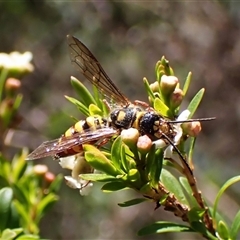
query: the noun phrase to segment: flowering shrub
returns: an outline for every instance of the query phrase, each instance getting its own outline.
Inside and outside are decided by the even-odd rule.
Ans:
[[[186,224],[180,224],[173,222],[159,221],[138,231],[139,235],[168,232],[197,232],[208,239],[236,239],[239,228],[239,212],[233,221],[231,226],[227,226],[226,222],[216,211],[219,198],[227,187],[240,180],[240,177],[230,179],[220,191],[212,208],[207,206],[197,185],[197,181],[194,174],[193,152],[197,135],[201,130],[201,121],[214,119],[197,119],[193,121],[189,121],[199,106],[205,90],[201,89],[193,98],[185,111],[180,110],[181,104],[188,91],[193,74],[189,73],[182,88],[167,60],[163,57],[157,64],[155,69],[156,75],[156,82],[150,84],[145,77],[143,81],[149,98],[149,107],[162,116],[168,122],[173,124],[175,138],[169,140],[165,134],[154,142],[146,135],[141,136],[136,128],[132,128],[121,131],[120,135],[111,140],[107,146],[87,144],[83,145],[84,154],[78,159],[68,158],[74,163],[70,169],[75,173],[70,177],[65,177],[71,187],[80,189],[80,194],[86,188],[90,187],[92,182],[103,182],[102,191],[111,192],[127,189],[131,189],[139,193],[143,197],[129,200],[118,205],[122,207],[127,207],[147,201],[154,204],[155,209],[162,207],[167,211],[171,212],[177,217],[181,218]],[[72,77],[71,82],[80,100],[65,96],[86,116],[99,116],[106,117],[109,113],[110,109],[106,107],[105,101],[100,96],[98,89],[94,86],[93,96],[77,79]]]

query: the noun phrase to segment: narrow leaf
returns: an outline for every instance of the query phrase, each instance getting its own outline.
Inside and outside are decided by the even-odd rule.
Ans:
[[[145,78],[143,78],[144,87],[145,87],[147,93],[151,100],[151,102],[154,102],[155,97],[153,92],[150,87],[148,80]]]
[[[117,191],[127,188],[126,184],[124,182],[120,181],[118,182],[110,182],[105,184],[105,185],[100,189],[105,192],[110,192]]]
[[[119,172],[108,158],[99,150],[95,147],[91,145],[87,144],[86,143],[83,147],[85,154],[85,158],[88,163],[94,168],[109,175],[116,176],[122,173],[120,172]]]
[[[175,196],[181,203],[186,205],[189,206],[189,204],[182,190],[182,188],[180,184],[177,180],[175,176],[174,176],[168,171],[164,169],[162,169],[162,173],[160,178],[162,182],[167,189],[168,190],[175,195]]]
[[[84,180],[91,181],[103,182],[107,182],[117,180],[119,180],[114,177],[106,174],[101,174],[93,173],[91,174],[80,174],[79,177]]]
[[[218,222],[217,230],[219,235],[221,238],[222,239],[231,239],[229,236],[229,230],[227,224],[223,221],[222,220]]]
[[[62,174],[58,174],[54,180],[50,185],[49,188],[49,192],[53,192],[55,193],[59,191],[62,183],[63,177],[63,175]]]
[[[53,194],[54,193],[50,193],[44,197],[37,206],[36,213],[36,218],[37,224],[40,220],[45,214],[53,205],[58,199],[57,195]]]
[[[187,109],[190,111],[189,119],[190,117],[191,119],[197,109],[203,97],[205,90],[203,87],[202,89],[198,91],[198,92],[191,101]]]
[[[87,88],[77,79],[75,77],[71,77],[71,83],[81,101],[84,105],[88,106],[93,103],[93,104],[97,105],[97,104],[94,98]]]
[[[94,104],[90,104],[89,107],[89,112],[91,116],[97,116],[95,115],[103,116],[102,110],[96,105]]]
[[[175,232],[194,232],[193,229],[188,226],[175,223],[163,221],[158,221],[160,222],[156,222],[153,224],[143,228],[140,231],[139,229],[138,235],[140,236],[144,236],[144,235],[160,233]]]
[[[164,103],[160,98],[155,98],[154,102],[154,106],[153,104],[155,110],[161,115],[167,117],[172,117],[170,111],[170,110]]]
[[[152,166],[148,166],[148,167],[150,171],[151,183],[153,186],[157,186],[159,181],[162,169],[163,159],[163,155],[164,153],[162,149],[157,149],[157,151],[155,151],[155,146],[152,146],[152,147],[147,158],[148,161],[152,161]],[[154,153],[154,157],[153,155]],[[151,158],[153,159],[150,159]]]
[[[122,148],[121,150],[122,142],[120,135],[115,141],[114,139],[114,141],[111,148],[111,159],[114,166],[119,170],[121,169],[121,152]]]
[[[69,97],[65,95],[65,98],[69,101],[75,105],[76,105],[80,112],[84,114],[85,116],[89,116],[89,111],[87,107],[82,103],[74,98],[70,97]]]
[[[12,175],[14,179],[14,182],[18,182],[18,180],[22,177],[26,170],[27,166],[27,162],[25,160],[27,156],[27,155],[24,154],[22,158],[22,156],[15,156],[13,159],[12,163],[13,167],[12,171]]]
[[[41,238],[37,235],[29,234],[25,234],[20,236],[16,239],[19,240],[34,240],[39,239]]]
[[[232,223],[231,229],[230,232],[230,239],[236,239],[238,235],[240,228],[240,209],[237,214],[236,214]]]
[[[216,240],[220,239],[216,237],[211,234],[207,229],[203,222],[202,222],[196,221],[198,222],[192,222],[191,225],[192,229],[194,229],[194,231],[200,233],[204,236],[205,236],[206,239],[212,240]]]
[[[183,93],[185,97],[186,95],[188,90],[191,83],[192,77],[192,72],[189,72],[185,81],[183,88]]]
[[[201,221],[204,214],[206,210],[199,207],[193,207],[188,213],[189,222],[191,223],[194,222],[199,222]]]
[[[134,199],[131,200],[127,201],[126,201],[122,203],[118,203],[119,206],[122,207],[127,207],[139,204],[143,202],[148,201],[148,199],[146,198],[138,198]]]
[[[229,187],[233,184],[239,182],[240,180],[240,176],[235,176],[237,177],[234,177],[228,180],[221,188],[218,193],[214,202],[213,211],[213,219],[217,218],[216,217],[217,207],[220,199],[222,195],[226,190]]]
[[[187,179],[184,177],[179,177],[179,181],[183,187],[186,191],[187,195],[186,197],[189,203],[189,205],[191,208],[196,207],[198,207],[199,206],[197,202],[192,193],[192,190]]]
[[[1,235],[1,239],[4,240],[11,240],[15,239],[17,235],[16,232],[11,229],[8,228],[4,230]]]
[[[0,228],[1,232],[3,230],[7,227],[7,223],[9,219],[10,215],[11,208],[11,204],[13,197],[13,192],[11,188],[7,187],[6,187],[0,190],[0,214],[1,218],[0,223]]]

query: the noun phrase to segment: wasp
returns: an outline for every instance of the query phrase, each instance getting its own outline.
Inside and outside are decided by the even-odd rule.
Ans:
[[[98,61],[88,48],[80,41],[75,37],[68,35],[67,38],[71,61],[75,66],[86,78],[88,80],[99,89],[105,97],[110,99],[115,102],[117,108],[112,109],[108,117],[91,116],[79,121],[65,132],[59,139],[44,142],[37,148],[33,152],[28,155],[27,159],[30,160],[51,156],[56,159],[74,155],[83,152],[82,145],[86,143],[95,144],[99,142],[105,143],[115,135],[119,135],[123,129],[135,128],[139,131],[140,135],[145,135],[149,136],[151,140],[163,139],[175,148],[173,140],[176,134],[175,125],[181,121],[172,121],[167,119],[149,107],[145,108],[129,101],[127,97],[123,95],[120,91],[108,76]],[[213,118],[206,118],[204,119],[187,120],[187,121],[210,120]]]

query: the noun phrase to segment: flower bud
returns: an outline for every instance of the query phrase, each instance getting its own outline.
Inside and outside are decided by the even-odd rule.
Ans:
[[[55,176],[51,171],[50,173],[49,171],[45,173],[45,178],[46,182],[51,183],[55,180]]]
[[[137,144],[138,151],[142,154],[145,154],[149,152],[152,146],[152,144],[153,144],[151,139],[146,135],[142,136],[141,135],[138,139]]]
[[[139,138],[139,131],[137,129],[133,128],[129,128],[129,129],[122,130],[121,135],[122,140],[127,146],[131,148],[136,147],[137,142]]]
[[[159,82],[157,81],[153,82],[155,83],[150,84],[150,89],[154,92],[159,92]]]
[[[192,122],[184,123],[182,124],[182,128],[185,134],[186,134],[192,137],[195,137],[200,133],[201,129],[201,123],[198,121],[194,121]]]
[[[172,109],[175,109],[181,105],[183,98],[184,95],[182,90],[180,88],[176,88],[171,95],[170,100],[170,105]]]
[[[21,84],[20,80],[15,78],[9,78],[6,80],[5,89],[8,91],[12,91],[16,90],[20,88]]]
[[[38,164],[33,167],[33,172],[37,175],[41,176],[46,174],[48,171],[48,167],[46,165],[40,164]]]
[[[164,96],[168,96],[174,91],[176,87],[179,82],[178,78],[174,76],[169,76],[163,75],[161,78],[160,87],[161,91]]]

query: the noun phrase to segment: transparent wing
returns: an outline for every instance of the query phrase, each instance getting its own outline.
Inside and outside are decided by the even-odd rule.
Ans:
[[[94,141],[97,141],[104,138],[109,138],[113,136],[113,135],[117,133],[117,131],[111,128],[105,127],[107,128],[103,128],[83,133],[77,133],[71,136],[67,137],[63,137],[53,140],[44,142],[37,148],[31,153],[28,155],[26,160],[32,160],[46,157],[51,156],[55,156],[55,155],[64,151],[72,148],[75,146]]]
[[[123,95],[107,75],[102,67],[98,61],[86,46],[76,38],[68,34],[67,38],[69,49],[71,61],[80,72],[94,85],[108,98],[115,101],[115,102],[126,106],[130,104],[129,100]]]

